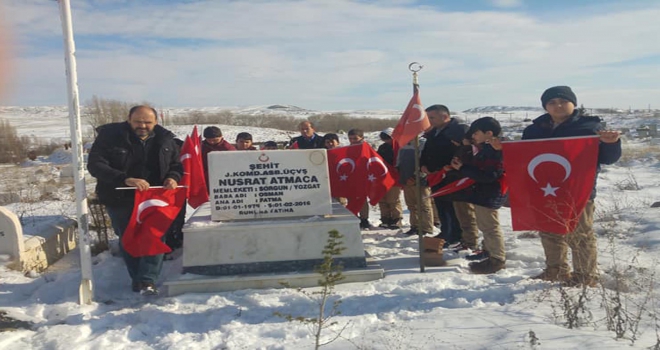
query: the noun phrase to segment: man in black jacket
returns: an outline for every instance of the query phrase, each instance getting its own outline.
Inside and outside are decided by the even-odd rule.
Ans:
[[[533,278],[551,281],[559,281],[571,286],[578,285],[595,286],[598,279],[597,264],[597,248],[595,235],[593,229],[594,199],[596,195],[596,176],[593,186],[591,197],[581,215],[576,230],[565,235],[547,232],[540,232],[541,240],[546,258],[546,269],[539,275]],[[618,131],[604,131],[598,117],[581,115],[575,107],[578,99],[569,86],[556,86],[548,89],[541,96],[542,105],[547,112],[534,120],[523,132],[522,139],[537,139],[596,135],[600,135],[597,174],[600,170],[600,164],[613,164],[621,157],[621,144]],[[567,253],[569,246],[572,252],[573,273],[571,274],[567,261]]]
[[[309,121],[302,121],[298,126],[301,136],[296,137],[291,140],[291,145],[296,144],[295,148],[302,149],[320,149],[325,148],[325,146],[323,138],[315,132],[314,125]]]
[[[162,186],[167,189],[175,189],[183,174],[183,168],[179,158],[179,151],[174,138],[174,134],[157,124],[157,113],[153,108],[146,106],[136,106],[130,109],[127,122],[106,124],[97,129],[98,133],[90,152],[88,160],[88,169],[91,175],[97,178],[96,192],[100,203],[104,204],[112,222],[113,229],[120,239],[128,224],[134,207],[134,190],[117,190],[116,187],[135,187],[139,190],[147,190],[151,186]],[[143,257],[133,257],[124,250],[120,242],[120,248],[131,279],[133,291],[148,295],[158,294],[155,284],[162,268],[163,254]]]
[[[433,128],[426,134],[427,140],[420,157],[421,171],[427,174],[442,170],[445,166],[449,166],[454,156],[459,148],[469,126],[459,123],[457,119],[450,117],[449,109],[443,105],[432,105],[426,109],[429,120]],[[441,223],[441,232],[439,236],[445,240],[447,246],[461,242],[461,229],[452,202],[442,197],[436,197],[434,199]],[[449,177],[444,181],[432,188],[433,192],[437,190],[448,183]]]

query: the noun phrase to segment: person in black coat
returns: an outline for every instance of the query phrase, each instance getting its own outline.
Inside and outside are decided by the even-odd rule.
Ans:
[[[595,235],[593,229],[593,215],[595,210],[594,199],[596,195],[596,175],[590,199],[582,213],[577,227],[573,232],[563,235],[547,232],[540,232],[541,240],[546,258],[546,269],[539,275],[532,278],[552,281],[560,281],[572,286],[577,285],[595,286],[598,280],[597,263],[597,248]],[[547,112],[534,120],[523,132],[522,139],[537,139],[582,136],[600,135],[597,174],[600,170],[600,164],[612,164],[620,158],[622,150],[619,132],[604,130],[599,117],[581,115],[579,110],[575,108],[577,104],[577,97],[569,86],[557,86],[547,89],[541,96],[542,105]],[[567,261],[567,253],[569,246],[572,252],[573,273],[571,273]]]
[[[298,126],[301,136],[296,137],[291,139],[291,145],[296,144],[298,149],[320,149],[325,148],[323,137],[322,137],[316,133],[313,123],[309,121],[302,121]]]
[[[455,154],[459,148],[469,126],[460,123],[457,119],[451,118],[449,110],[446,106],[437,104],[431,106],[426,109],[427,114],[430,122],[433,127],[426,135],[427,140],[420,157],[421,171],[427,174],[442,170],[445,166],[449,166]],[[434,200],[441,224],[439,237],[443,238],[447,246],[460,243],[462,234],[452,201],[447,200],[442,197],[436,197]],[[450,182],[450,177],[447,177],[444,181],[432,188],[432,191],[436,191]]]
[[[472,143],[476,148],[476,152],[469,157],[456,157],[451,161],[451,166],[460,173],[460,177],[466,177],[475,181],[473,185],[457,193],[456,200],[472,204],[477,228],[483,233],[484,251],[488,252],[487,259],[471,263],[469,267],[473,273],[482,274],[494,273],[504,268],[506,259],[504,245],[504,240],[499,221],[498,209],[502,206],[505,196],[500,183],[504,173],[501,150],[493,148],[490,143],[500,137],[501,127],[498,121],[491,117],[482,117],[472,123],[467,133],[471,139]]]
[[[97,179],[96,192],[100,203],[104,205],[111,220],[114,231],[121,238],[132,214],[134,203],[134,190],[117,190],[116,187],[135,187],[139,190],[146,190],[151,186],[162,186],[167,189],[175,189],[183,174],[183,167],[179,159],[179,149],[173,133],[157,124],[157,113],[153,108],[146,106],[136,106],[130,109],[127,122],[106,124],[97,128],[98,134],[92,146],[88,159],[88,171]],[[130,255],[119,244],[130,276],[132,280],[132,289],[143,294],[151,295],[159,293],[154,285],[162,269],[163,254],[136,258]]]
[[[402,188],[397,185],[393,185],[388,191],[382,199],[378,202],[381,218],[380,217],[381,223],[379,227],[395,230],[400,229],[402,224],[402,207],[400,197]],[[392,134],[393,128],[390,127],[383,130],[379,135],[380,139],[384,142],[378,148],[377,152],[389,166],[394,167],[394,154]]]

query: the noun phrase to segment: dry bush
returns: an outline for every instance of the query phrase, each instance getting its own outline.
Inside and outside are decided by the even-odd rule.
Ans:
[[[0,119],[0,163],[15,163],[19,162],[25,158],[27,153],[27,148],[23,141],[17,134],[16,128],[11,125],[8,120]]]
[[[660,146],[656,145],[647,145],[643,147],[623,147],[622,151],[622,155],[618,163],[624,166],[631,166],[635,160],[656,157],[660,154]]]
[[[84,107],[82,116],[94,130],[98,127],[105,124],[117,122],[121,122],[127,119],[128,114],[131,108],[136,105],[154,106],[150,103],[145,101],[140,103],[135,103],[103,98],[97,96],[93,96],[92,99],[86,102]]]
[[[303,119],[288,115],[279,116],[267,115],[236,115],[229,111],[211,112],[193,111],[188,114],[170,118],[171,124],[180,125],[201,124],[243,126],[269,128],[288,131],[297,130],[298,125]],[[355,128],[361,129],[367,132],[372,131],[379,131],[396,125],[399,119],[379,119],[363,117],[350,117],[343,113],[333,113],[331,114],[320,114],[311,116],[307,119],[313,123],[317,131],[324,132],[338,132],[342,130],[347,130]]]
[[[333,113],[331,114],[322,114],[314,115],[308,118],[315,125],[317,130],[324,132],[338,132],[342,130],[348,130],[356,128],[361,129],[366,132],[383,130],[389,127],[394,127],[399,120],[394,118],[386,119],[380,119],[364,117],[350,117],[344,113]]]

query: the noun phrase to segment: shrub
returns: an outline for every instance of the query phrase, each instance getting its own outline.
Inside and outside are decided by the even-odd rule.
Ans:
[[[24,159],[27,155],[26,138],[22,138],[18,137],[16,129],[7,120],[1,119],[0,122],[0,163],[16,163]]]

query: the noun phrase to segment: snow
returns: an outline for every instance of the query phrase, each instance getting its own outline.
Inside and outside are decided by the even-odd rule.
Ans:
[[[506,269],[491,275],[472,275],[462,254],[444,252],[451,265],[444,267],[427,267],[425,274],[418,271],[418,239],[388,230],[363,231],[363,240],[367,251],[385,270],[385,277],[378,281],[337,285],[333,300],[341,300],[335,324],[323,332],[325,341],[341,331],[341,337],[323,348],[336,349],[593,349],[652,348],[657,345],[660,329],[658,283],[660,248],[660,208],[649,207],[660,198],[658,148],[649,146],[648,140],[629,138],[624,145],[626,159],[614,165],[605,167],[599,178],[596,219],[602,287],[592,289],[562,288],[555,284],[528,279],[543,270],[544,254],[538,237],[532,232],[511,232],[509,209],[500,210],[507,254]],[[15,319],[33,323],[32,328],[0,332],[0,349],[313,349],[314,339],[309,326],[275,317],[274,312],[309,317],[316,316],[315,303],[296,289],[270,289],[146,298],[130,292],[130,280],[120,257],[108,251],[94,257],[95,304],[82,306],[77,305],[80,276],[76,251],[42,274],[31,273],[27,276],[7,268],[8,257],[0,255],[0,310]],[[0,118],[10,117],[20,133],[36,133],[54,138],[65,136],[65,108],[0,108]],[[624,339],[616,339],[614,332],[607,329],[606,306],[616,288],[633,323],[641,304],[644,309],[633,344],[630,330]],[[76,215],[70,185],[64,185],[60,199],[6,205],[10,210],[30,216]],[[61,165],[70,159],[70,153],[60,149],[49,157],[42,157],[27,167],[20,167],[21,177],[43,183],[58,176]],[[583,292],[588,298],[578,328],[568,329],[562,292],[574,299]],[[256,140],[284,141],[297,133],[267,129],[221,126],[225,135],[243,131],[251,132]],[[497,116],[512,137],[520,133],[526,117],[535,118],[535,112],[516,111]],[[628,127],[650,122],[647,118],[606,116],[610,128]],[[177,270],[182,262],[178,259],[165,262],[162,277]],[[39,222],[36,218],[26,231],[30,234],[38,234]],[[484,115],[478,112],[460,114],[469,121]],[[371,208],[371,222],[378,224],[378,208]],[[173,128],[177,135],[184,136],[191,127]],[[368,135],[375,144],[377,132]],[[382,115],[381,111],[370,111],[374,115]]]

